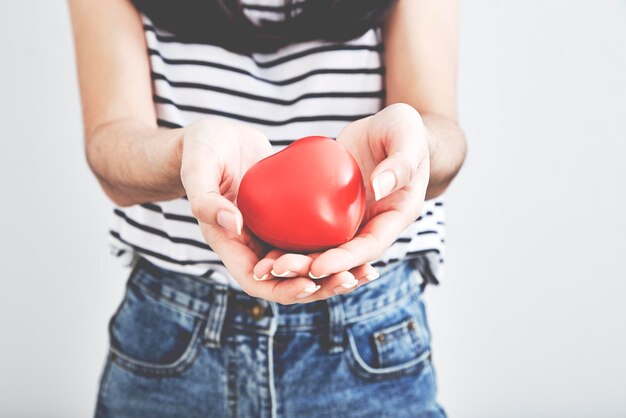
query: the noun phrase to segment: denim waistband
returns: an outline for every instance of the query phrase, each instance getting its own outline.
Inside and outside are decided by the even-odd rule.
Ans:
[[[393,308],[410,297],[413,292],[421,292],[425,280],[411,261],[400,261],[389,266],[377,280],[368,283],[349,293],[334,296],[325,300],[289,305],[284,305],[251,296],[239,290],[205,277],[185,274],[166,270],[152,264],[143,258],[138,258],[129,279],[129,285],[134,285],[144,292],[175,308],[207,321],[205,329],[205,339],[208,346],[219,346],[222,332],[225,327],[250,331],[272,335],[277,333],[313,330],[328,331],[329,351],[341,351],[343,346],[343,326],[362,320]]]

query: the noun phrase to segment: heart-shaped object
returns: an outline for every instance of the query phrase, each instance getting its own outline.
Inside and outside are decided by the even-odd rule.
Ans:
[[[364,214],[366,193],[360,168],[351,154],[343,145],[328,137],[310,136],[295,141],[284,149],[256,163],[245,174],[240,184],[237,202],[245,224],[258,238],[280,249],[295,252],[315,252],[338,246],[352,239],[358,229]]]

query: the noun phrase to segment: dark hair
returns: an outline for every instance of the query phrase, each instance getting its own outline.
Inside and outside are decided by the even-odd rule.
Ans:
[[[131,0],[136,8],[151,19],[156,26],[174,34],[176,38],[182,42],[198,42],[215,44],[230,50],[242,53],[259,52],[272,52],[290,43],[307,41],[317,39],[335,41],[344,41],[360,36],[372,27],[379,26],[393,4],[396,0],[307,0],[303,1],[285,0],[285,5],[280,7],[254,6],[247,5],[240,0]],[[254,9],[284,12],[285,18],[278,22],[266,21],[256,24],[250,21],[243,12],[245,7]],[[299,9],[299,13],[294,13],[295,8]]]

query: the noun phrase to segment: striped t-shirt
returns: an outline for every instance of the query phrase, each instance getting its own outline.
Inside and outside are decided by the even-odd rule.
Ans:
[[[379,28],[372,28],[361,36],[346,42],[312,41],[288,45],[273,53],[255,53],[248,55],[231,52],[217,45],[179,42],[175,36],[154,26],[147,16],[142,15],[150,62],[154,102],[159,126],[163,128],[179,128],[206,117],[218,117],[249,125],[263,132],[271,142],[274,153],[279,151],[298,138],[313,135],[336,137],[344,126],[350,122],[377,113],[384,105],[384,71],[382,35]],[[179,272],[206,276],[237,289],[241,288],[224,266],[220,259],[204,241],[187,199],[183,197],[173,200],[148,203],[124,208],[114,207],[110,232],[110,241],[113,254],[129,262],[138,255],[161,267]],[[425,202],[423,212],[372,265],[382,270],[401,260],[426,254],[433,277],[440,277],[444,253],[444,215],[442,199]],[[272,19],[272,8],[264,3],[264,7],[250,6],[244,9],[251,19]]]

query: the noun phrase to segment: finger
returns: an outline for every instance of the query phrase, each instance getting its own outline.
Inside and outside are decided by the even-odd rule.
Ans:
[[[322,286],[318,291],[309,296],[299,300],[299,303],[307,303],[319,300],[323,300],[337,295],[341,293],[347,293],[355,288],[358,283],[358,281],[350,271],[343,271],[332,275],[315,282]]]
[[[253,278],[258,281],[261,281],[271,279],[270,273],[273,265],[273,260],[268,258],[264,258],[257,263],[254,267],[253,272]]]
[[[271,257],[275,260],[268,270],[269,261],[261,260],[262,266],[260,266],[258,270],[255,267],[255,273],[259,277],[262,277],[258,275],[268,273],[275,277],[285,277],[308,276],[315,280],[328,276],[318,277],[310,274],[310,266],[313,260],[321,254],[320,252],[307,254],[285,253],[280,250],[280,254],[275,257]]]
[[[372,281],[378,278],[379,274],[377,270],[369,263],[366,263],[351,269],[349,270],[360,283],[363,279],[367,282]]]
[[[241,287],[243,291],[252,296],[284,304],[293,304],[317,291],[320,287],[308,277],[300,277],[285,279],[270,279],[259,281],[254,279],[255,266],[259,261],[255,253],[246,245],[238,239],[225,239],[222,234],[216,234],[211,227],[201,223],[200,226],[215,252],[223,255],[222,260],[225,266]],[[272,257],[280,256],[281,251],[271,251],[266,255],[268,261],[273,262]]]
[[[306,303],[305,301],[309,301],[314,300],[316,294],[321,289],[321,285],[306,277],[297,277],[293,278],[282,278],[272,279],[271,282],[276,282],[271,294],[271,299],[279,302],[283,304]]]
[[[288,253],[281,256],[275,260],[272,267],[271,274],[276,277],[286,277],[307,276],[309,272],[309,268],[313,260],[310,256],[302,254]]]
[[[219,227],[238,235],[242,235],[243,219],[241,213],[233,203],[221,195],[220,186],[225,168],[222,162],[216,154],[207,143],[200,140],[199,135],[229,135],[228,125],[217,124],[201,133],[192,130],[184,143],[181,167],[181,179],[191,206],[193,215],[200,222],[215,227]]]
[[[344,294],[352,292],[364,284],[374,280],[379,277],[379,275],[375,268],[368,263],[367,263],[349,270],[332,275],[323,282],[321,290],[313,296],[318,299],[322,298],[331,297],[338,294]],[[332,294],[328,292],[332,289]]]
[[[370,187],[374,195],[375,200],[377,201],[387,196],[396,190],[400,189],[408,184],[417,170],[418,163],[412,158],[405,153],[395,152],[378,164],[372,172],[370,178]]]
[[[312,262],[320,253],[313,253],[306,255],[303,254],[285,253],[281,250],[274,250],[263,259],[258,262],[254,269],[254,275],[256,280],[266,280],[274,277],[281,278],[303,276],[308,276],[314,280],[319,278],[309,275],[309,268]]]
[[[309,264],[309,269],[308,276],[313,279],[316,280],[322,279],[328,276],[329,275],[315,276],[310,270],[310,266]],[[316,253],[312,253],[308,254],[311,260],[311,264],[312,264],[313,259],[314,260],[322,254],[322,252],[314,252]]]
[[[241,238],[233,239],[229,239],[222,230],[218,230],[210,225],[199,223],[200,228],[203,236],[212,249],[219,255],[224,265],[230,273],[237,281],[244,290],[250,287],[255,280],[252,277],[254,266],[258,263],[259,259],[257,255],[249,245],[241,241]]]
[[[292,278],[272,278],[261,281],[257,281],[242,289],[247,293],[252,296],[276,302],[287,305],[297,303],[302,303],[302,301],[315,294],[321,287],[309,278],[303,277],[296,277]]]
[[[271,279],[271,271],[275,260],[285,253],[277,249],[273,249],[266,254],[264,258],[259,261],[254,267],[253,272],[253,278],[259,281]]]
[[[284,254],[285,254],[285,251],[275,248],[274,248],[266,254],[265,258],[269,258],[273,260],[275,260]]]
[[[346,270],[373,261],[388,248],[406,227],[408,223],[402,213],[395,211],[387,211],[374,216],[353,239],[337,247],[324,252],[312,262],[310,269],[312,274],[318,276]]]
[[[370,187],[377,201],[402,188],[411,182],[418,172],[418,168],[423,161],[428,158],[428,152],[427,131],[418,112],[409,105],[392,105],[375,115],[370,122],[373,127],[371,137],[376,138],[382,143],[387,157],[378,164],[370,174]]]

